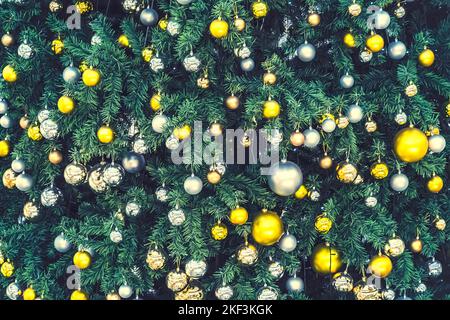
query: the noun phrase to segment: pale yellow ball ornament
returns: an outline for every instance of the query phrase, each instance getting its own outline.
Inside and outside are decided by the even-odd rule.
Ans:
[[[435,193],[439,193],[443,188],[444,184],[443,179],[439,176],[435,175],[427,181],[427,188],[430,192]]]
[[[369,50],[373,52],[377,52],[381,51],[384,47],[384,41],[383,37],[378,34],[373,34],[366,39],[366,46]]]
[[[269,100],[265,102],[263,106],[263,117],[267,119],[272,119],[277,117],[280,113],[280,109],[281,109],[280,105],[277,101],[273,100]]]
[[[100,142],[104,144],[108,144],[111,143],[114,139],[115,135],[113,130],[107,125],[104,125],[100,127],[97,132],[97,137]]]
[[[88,300],[88,294],[85,292],[81,290],[76,290],[71,293],[70,300]]]
[[[307,21],[309,25],[314,27],[319,25],[321,21],[321,18],[319,14],[315,12],[311,13],[310,13],[307,18]]]
[[[12,83],[16,81],[17,81],[18,76],[14,68],[10,65],[6,65],[3,69],[2,74],[3,77],[6,82]]]
[[[369,272],[370,272],[375,276],[380,278],[384,278],[388,276],[391,272],[393,268],[392,262],[390,258],[389,257],[385,255],[380,254],[375,256],[374,256],[369,263]]]

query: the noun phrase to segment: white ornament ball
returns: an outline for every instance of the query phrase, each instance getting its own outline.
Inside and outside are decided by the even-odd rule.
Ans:
[[[7,114],[4,114],[0,119],[0,125],[2,128],[7,129],[11,128],[13,125],[13,121],[11,117]]]
[[[9,284],[6,289],[6,295],[9,299],[13,300],[17,300],[20,296],[21,294],[20,290],[21,291],[17,283],[15,282],[13,282]]]
[[[221,286],[223,287],[218,287],[215,291],[215,296],[220,300],[230,300],[233,296],[234,292],[232,287],[230,286]]]
[[[292,293],[295,292],[302,292],[304,289],[304,283],[302,279],[298,277],[294,276],[292,277],[290,277],[286,282],[286,287],[288,291]]]
[[[375,28],[379,30],[386,29],[390,24],[390,17],[389,13],[381,9],[373,15],[374,25]]]
[[[110,240],[114,243],[120,243],[123,239],[123,237],[121,233],[117,230],[113,230],[112,232],[111,230],[110,236]]]
[[[20,173],[25,170],[25,162],[21,159],[14,159],[11,164],[11,168],[14,172],[19,173]]]
[[[444,137],[442,135],[438,134],[437,135],[433,135],[428,139],[429,143],[429,148],[431,152],[435,153],[439,153],[443,151],[445,149],[446,145],[446,141]]]
[[[143,25],[148,27],[151,26],[155,25],[158,21],[159,16],[158,15],[158,14],[154,9],[150,8],[146,8],[142,10],[140,14],[140,20]]]
[[[33,177],[30,175],[23,172],[16,178],[16,186],[19,190],[24,192],[28,191],[33,187],[34,181]]]
[[[346,115],[350,122],[353,123],[357,123],[362,120],[362,119],[364,115],[363,109],[357,104],[353,104],[348,108],[347,113]]]
[[[200,278],[205,275],[205,274],[207,270],[207,265],[205,261],[201,260],[190,260],[190,261],[186,263],[185,270],[186,274],[191,278],[196,279]]]
[[[57,236],[54,241],[54,247],[57,251],[61,253],[65,253],[70,250],[71,246],[70,242],[64,237],[64,234],[61,234]]]
[[[168,122],[168,118],[166,116],[162,114],[157,114],[152,120],[152,128],[155,132],[160,133],[161,133],[165,130],[164,129]]]
[[[299,59],[303,62],[309,62],[313,60],[315,58],[316,54],[316,50],[314,46],[312,44],[308,43],[305,40],[305,43],[299,46],[299,47],[297,50],[297,55]]]
[[[297,245],[297,240],[294,235],[288,234],[286,234],[280,239],[278,244],[281,250],[288,253],[294,251]]]
[[[321,126],[323,131],[327,133],[332,133],[336,128],[336,122],[332,119],[326,119],[322,122]]]
[[[320,133],[316,130],[312,128],[309,128],[303,132],[303,134],[305,138],[304,145],[309,148],[315,148],[320,142],[321,138]]]
[[[354,78],[352,75],[346,74],[342,76],[341,77],[339,81],[341,87],[345,89],[349,89],[352,88],[355,82]]]
[[[409,184],[409,180],[407,176],[406,175],[401,173],[393,174],[390,180],[390,187],[395,191],[400,192],[404,191],[408,188]]]
[[[271,190],[275,193],[280,196],[289,196],[295,193],[301,185],[303,181],[303,175],[301,170],[298,165],[293,162],[284,160],[284,161],[279,162],[272,165],[269,170],[268,183]]]
[[[395,60],[399,60],[403,58],[406,54],[407,49],[406,48],[405,44],[401,41],[396,40],[396,41],[393,42],[389,44],[388,49],[388,54],[391,59]]]
[[[365,199],[365,205],[370,208],[372,208],[376,206],[378,202],[377,198],[372,196],[370,196]]]
[[[177,0],[178,3],[182,5],[186,5],[190,4],[193,0]]]
[[[118,294],[119,294],[121,298],[126,299],[130,298],[132,296],[133,292],[133,288],[131,286],[124,284],[119,287]]]
[[[250,58],[248,58],[241,60],[240,64],[241,68],[244,72],[249,72],[253,71],[255,67],[255,63],[253,59],[249,57]]]
[[[171,210],[170,210],[168,214],[168,218],[170,222],[173,226],[178,226],[183,224],[186,218],[183,210],[179,208],[175,208]]]
[[[187,193],[191,195],[195,195],[199,194],[202,190],[203,186],[203,184],[202,180],[198,177],[194,175],[189,176],[184,182],[184,188]]]
[[[63,80],[67,83],[73,83],[77,82],[80,78],[81,77],[81,73],[79,69],[73,66],[69,66],[65,68],[63,72]]]
[[[4,114],[8,111],[9,107],[8,101],[4,99],[0,98],[0,114]]]

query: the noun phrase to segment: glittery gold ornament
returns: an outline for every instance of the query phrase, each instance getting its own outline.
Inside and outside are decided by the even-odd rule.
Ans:
[[[242,31],[245,29],[246,24],[245,20],[236,16],[234,20],[234,25],[237,31],[241,32]]]
[[[232,110],[236,110],[239,106],[240,103],[239,98],[233,95],[232,95],[228,97],[227,98],[225,102],[225,103],[228,109]]]
[[[12,189],[14,188],[16,184],[16,180],[17,176],[15,172],[10,168],[3,173],[2,180],[4,187],[8,189]]]
[[[358,171],[355,165],[347,161],[346,161],[339,163],[336,168],[337,178],[340,181],[344,183],[352,183],[356,179],[358,175]]]
[[[390,273],[392,271],[393,267],[392,263],[389,257],[385,255],[380,254],[375,256],[374,256],[369,263],[369,270],[374,276],[378,277],[383,278],[387,277]]]
[[[325,274],[330,274],[335,273],[341,268],[342,264],[341,256],[339,251],[327,244],[321,244],[316,246],[312,254],[312,262],[311,262],[313,270],[318,273]]]
[[[384,250],[386,254],[387,255],[393,257],[397,257],[401,255],[404,252],[405,248],[405,244],[401,238],[395,236],[391,238],[390,238],[386,244],[385,245]]]
[[[445,230],[446,226],[446,221],[444,219],[437,217],[435,221],[434,222],[435,227],[440,231],[441,231]]]
[[[184,289],[188,284],[188,277],[186,273],[179,270],[174,270],[170,272],[169,272],[166,278],[166,284],[168,288],[174,292],[178,292]]]
[[[315,220],[315,230],[322,234],[327,234],[330,230],[333,224],[332,220],[324,214],[320,214],[322,215],[317,216]]]
[[[77,10],[80,14],[84,14],[89,12],[93,10],[93,3],[90,1],[77,1],[75,4],[75,6]]]
[[[428,140],[425,134],[420,130],[416,128],[412,127],[407,128],[403,129],[397,133],[394,139],[394,151],[397,157],[402,161],[410,163],[417,162],[423,159],[427,153],[428,149]]]
[[[435,175],[427,181],[427,188],[430,192],[435,193],[439,193],[442,189],[444,185],[443,179],[440,177],[436,175]]]
[[[77,251],[73,257],[73,261],[74,265],[80,269],[84,269],[88,268],[91,264],[91,256],[88,252],[84,251]]]
[[[264,118],[269,119],[271,119],[277,117],[280,113],[280,106],[278,102],[274,100],[270,100],[270,99],[264,103],[263,108],[263,114]]]
[[[166,30],[167,28],[168,23],[168,19],[167,16],[159,20],[158,25],[161,30]]]
[[[419,54],[418,58],[419,64],[425,67],[429,67],[432,66],[435,60],[435,55],[433,51],[429,49],[426,48]]]
[[[356,46],[356,42],[354,36],[350,33],[346,33],[343,38],[343,41],[345,45],[349,48],[354,48]]]
[[[101,75],[99,71],[96,69],[91,67],[83,71],[82,76],[82,80],[85,85],[89,87],[93,87],[99,84],[101,79]]]
[[[197,86],[202,89],[208,89],[210,85],[210,81],[207,75],[204,75],[197,79]]]
[[[3,69],[2,71],[2,75],[5,81],[11,83],[17,81],[18,76],[14,68],[10,65],[6,65]]]
[[[346,128],[349,124],[350,123],[349,118],[341,114],[340,114],[337,120],[337,124],[338,128],[342,129]]]
[[[378,34],[373,34],[367,38],[366,41],[366,47],[373,52],[377,52],[381,51],[384,47],[384,41],[383,37]]]
[[[319,25],[321,21],[321,18],[319,14],[315,12],[313,12],[309,14],[307,18],[307,21],[309,25],[314,27]]]
[[[283,233],[283,223],[281,219],[277,213],[270,211],[266,210],[262,210],[255,218],[252,225],[252,235],[254,240],[258,243],[265,246],[269,246],[275,243],[279,240]]]
[[[266,85],[272,85],[276,83],[277,79],[276,75],[273,73],[269,71],[265,73],[264,72],[263,79],[263,83]]]
[[[301,185],[298,190],[294,193],[295,198],[299,199],[303,199],[308,195],[308,191],[305,185]]]
[[[219,18],[214,20],[210,23],[209,30],[211,34],[214,38],[219,39],[225,38],[228,34],[228,31],[229,27],[227,22],[223,20],[219,17]]]
[[[352,291],[354,286],[353,283],[353,279],[350,274],[349,274],[345,271],[343,272],[339,272],[333,275],[333,277],[332,284],[335,289],[340,292],[350,292]]]
[[[207,179],[209,183],[214,185],[220,182],[221,178],[221,175],[215,170],[210,170],[207,175]]]
[[[355,2],[348,6],[348,11],[351,16],[355,17],[360,15],[362,11],[362,6],[359,4]]]
[[[157,111],[161,108],[161,95],[159,92],[154,94],[153,95],[150,100],[150,106],[152,110],[156,112]]]
[[[214,240],[219,240],[217,241],[223,240],[227,237],[228,233],[228,230],[225,224],[219,222],[215,224],[214,225],[211,229],[211,234]]]
[[[242,225],[246,223],[248,219],[248,212],[245,208],[237,206],[236,208],[230,211],[230,213],[229,218],[231,223],[235,225]]]
[[[144,61],[148,63],[149,63],[153,55],[153,49],[152,49],[149,47],[144,47],[141,52],[141,56],[143,60]]]
[[[114,139],[115,135],[113,130],[107,125],[104,125],[100,127],[97,132],[97,137],[100,142],[104,144],[108,144],[111,143]]]
[[[365,123],[365,128],[368,133],[372,133],[376,131],[378,129],[378,125],[377,124],[374,120],[370,119]]]
[[[244,265],[252,265],[257,262],[258,258],[258,252],[255,246],[251,244],[247,243],[246,243],[239,248],[236,255],[238,262]]]
[[[39,141],[43,139],[43,137],[40,131],[39,125],[35,124],[34,124],[30,126],[27,131],[27,134],[29,138],[35,141]]]
[[[0,271],[4,277],[8,278],[12,276],[13,275],[15,270],[14,265],[9,259],[1,265]]]
[[[203,300],[204,296],[204,293],[198,281],[192,281],[181,291],[175,293],[175,300]]]
[[[59,11],[63,8],[63,4],[58,0],[51,0],[49,4],[49,8],[50,12],[51,12],[55,13]]]
[[[76,290],[71,293],[70,300],[88,300],[88,294],[85,292],[81,290]]]
[[[374,178],[378,180],[383,179],[387,177],[389,173],[389,169],[386,163],[380,161],[376,163],[375,163],[371,166],[370,173]]]
[[[379,300],[381,299],[381,295],[378,290],[377,286],[370,284],[365,283],[361,285],[354,288],[355,298],[358,300]]]
[[[10,153],[11,149],[10,142],[7,140],[1,140],[0,143],[0,158],[2,158],[7,157]]]
[[[119,294],[115,292],[110,292],[112,293],[108,293],[106,296],[106,300],[121,300],[121,298]]]
[[[268,4],[261,0],[256,0],[256,1],[252,3],[251,7],[253,15],[256,19],[262,18],[266,16],[269,10]]]
[[[62,52],[64,48],[64,42],[59,38],[52,40],[51,47],[52,51],[57,55],[60,55]]]
[[[179,140],[183,140],[187,138],[191,135],[191,128],[189,125],[185,124],[184,126],[178,127],[173,130],[173,135]]]
[[[149,268],[154,271],[162,269],[165,266],[166,258],[162,252],[157,248],[153,248],[148,251],[146,259],[146,262]]]
[[[68,114],[72,112],[75,108],[75,103],[73,99],[71,97],[67,96],[61,96],[58,100],[57,105],[60,112],[64,114]]]
[[[405,94],[406,96],[411,97],[415,96],[418,92],[418,88],[417,87],[414,83],[410,82],[408,86],[405,89]]]

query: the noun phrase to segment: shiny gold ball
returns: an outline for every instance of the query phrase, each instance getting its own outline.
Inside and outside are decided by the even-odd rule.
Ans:
[[[264,118],[269,119],[271,119],[277,117],[280,113],[280,106],[278,102],[274,100],[269,100],[265,102],[263,106],[263,114]]]
[[[308,24],[314,27],[319,25],[321,20],[321,18],[319,14],[317,13],[312,13],[308,15],[307,20]]]
[[[207,175],[207,179],[209,183],[214,185],[219,183],[221,179],[221,175],[216,171],[214,170],[210,171],[209,171]]]
[[[76,290],[71,293],[70,300],[87,300],[89,299],[87,293],[81,290]]]
[[[240,103],[239,98],[233,95],[232,95],[227,98],[225,103],[228,109],[232,110],[236,110],[239,107]]]
[[[18,76],[15,70],[11,65],[6,65],[8,66],[5,66],[2,72],[2,75],[5,81],[11,83],[17,81]]]
[[[436,175],[427,181],[427,188],[430,192],[435,193],[439,193],[442,189],[444,185],[443,179],[440,177]]]
[[[349,162],[346,161],[339,163],[336,168],[337,178],[340,181],[344,183],[350,183],[354,182],[358,175],[358,171],[356,167],[356,166]]]
[[[7,140],[1,140],[0,143],[0,158],[2,158],[7,157],[10,153],[11,149],[10,142]]]
[[[131,47],[127,36],[124,34],[123,34],[119,36],[118,41],[118,42],[121,46],[126,48]]]
[[[264,2],[260,0],[256,0],[258,1],[253,2],[251,6],[252,11],[253,15],[256,19],[262,18],[266,16],[269,10],[269,9],[268,5]]]
[[[151,97],[150,102],[150,106],[152,110],[156,112],[157,111],[161,108],[161,95],[160,93],[156,93]]]
[[[418,238],[417,238],[411,242],[411,250],[416,253],[420,253],[422,251],[423,247],[423,241]]]
[[[236,17],[234,21],[234,25],[237,30],[238,31],[240,32],[244,30],[246,25],[246,23],[244,19],[237,17]]]
[[[425,49],[419,54],[418,58],[419,64],[425,67],[429,67],[432,66],[435,60],[435,55],[433,51],[429,49]]]
[[[392,262],[390,258],[389,257],[385,255],[380,254],[375,256],[374,256],[369,263],[369,271],[375,276],[380,278],[384,278],[388,276],[391,272],[393,268]]]
[[[100,142],[104,144],[108,144],[111,143],[114,139],[115,135],[113,130],[107,125],[104,125],[100,127],[97,132],[97,137]]]
[[[228,230],[226,225],[222,223],[218,222],[211,228],[211,234],[213,239],[218,241],[223,240],[227,237],[228,233]]]
[[[394,139],[394,151],[398,158],[402,161],[410,163],[417,162],[423,159],[427,153],[428,149],[428,140],[425,134],[421,130],[411,127],[403,129],[397,133]]]
[[[209,30],[211,34],[214,38],[219,39],[225,38],[228,34],[228,30],[229,28],[228,23],[220,18],[214,20],[210,23]]]
[[[91,256],[88,252],[84,251],[80,251],[76,252],[73,258],[73,261],[74,265],[80,269],[84,269],[88,268],[91,264]]]
[[[4,277],[8,278],[11,277],[14,273],[14,269],[15,271],[14,264],[10,261],[8,260],[2,264],[0,270],[0,271]]]
[[[405,247],[406,247],[404,242],[401,238],[397,237],[392,237],[394,238],[389,239],[387,243],[385,245],[384,250],[387,255],[393,257],[397,257],[404,253]]]
[[[67,96],[61,96],[58,100],[57,105],[60,112],[64,114],[68,114],[72,112],[75,108],[75,103],[73,99],[71,97]]]
[[[316,231],[322,234],[325,234],[329,232],[332,227],[333,223],[331,219],[324,214],[320,214],[322,215],[317,216],[315,220],[315,227]]]
[[[121,298],[119,294],[115,292],[110,292],[112,293],[108,293],[106,296],[106,300],[121,300]]]
[[[91,67],[91,68],[86,69],[82,74],[82,80],[85,85],[89,87],[93,87],[99,84],[101,79],[101,75],[99,71],[96,69]]]
[[[146,261],[146,262],[150,269],[155,271],[161,269],[165,266],[166,258],[162,252],[156,249],[150,249],[147,254]]]
[[[384,47],[384,41],[383,37],[377,34],[373,34],[366,39],[366,47],[373,52],[377,52],[381,51]]]
[[[231,223],[235,225],[242,225],[246,223],[248,219],[248,211],[244,208],[237,206],[236,208],[230,211],[229,218]]]
[[[55,165],[56,165],[60,164],[63,160],[63,156],[61,152],[58,150],[53,150],[49,153],[48,158],[49,162]]]
[[[354,3],[348,6],[348,11],[350,15],[355,17],[360,15],[362,11],[362,7],[361,5],[357,3]]]
[[[58,39],[54,39],[51,44],[51,48],[53,52],[57,55],[60,55],[62,52],[64,48],[64,43],[59,37]]]
[[[312,254],[312,259],[311,263],[314,271],[321,274],[332,274],[337,272],[342,266],[342,262],[340,253],[337,249],[326,244],[321,244],[316,246]]]
[[[25,115],[21,117],[19,121],[19,126],[23,129],[27,129],[30,123],[30,121],[27,115]]]
[[[333,165],[333,161],[331,157],[327,155],[325,155],[320,159],[319,164],[319,166],[323,169],[330,169]]]
[[[276,83],[277,79],[276,75],[273,73],[269,71],[265,73],[264,72],[263,79],[263,83],[266,85],[272,85]]]
[[[252,225],[252,235],[254,240],[258,243],[265,246],[269,246],[275,244],[279,240],[283,233],[283,223],[280,217],[276,213],[271,211],[263,210],[255,218]]]
[[[344,44],[349,48],[353,48],[356,47],[356,42],[354,36],[350,33],[348,33],[344,35],[343,40]]]
[[[16,183],[17,174],[10,168],[8,168],[3,174],[2,178],[2,182],[5,188],[9,189],[13,189],[15,187]]]
[[[305,185],[301,185],[298,190],[294,193],[295,198],[299,199],[303,199],[308,195],[308,191]]]
[[[386,163],[382,162],[379,162],[375,163],[371,166],[370,173],[374,178],[378,180],[383,179],[387,177],[389,173],[389,169]]]
[[[304,134],[297,130],[291,134],[290,137],[290,143],[294,146],[298,147],[304,144],[305,138]]]
[[[166,30],[168,25],[168,21],[167,17],[165,18],[161,18],[163,19],[159,20],[158,25],[161,30]]]
[[[28,127],[27,133],[28,137],[34,141],[39,141],[43,139],[43,137],[40,131],[40,129],[38,125],[36,124],[34,124]]]
[[[349,118],[345,116],[341,115],[340,115],[337,120],[337,124],[338,128],[343,129],[345,128],[349,125],[350,121],[349,123]]]
[[[150,62],[151,59],[153,55],[153,50],[149,47],[144,47],[141,52],[141,56],[144,62]]]
[[[1,37],[1,42],[4,47],[9,47],[13,45],[14,43],[14,38],[11,34],[7,33]]]
[[[23,300],[34,300],[36,299],[36,295],[35,291],[32,287],[28,287],[28,288],[24,290],[23,295]]]
[[[377,124],[374,120],[368,120],[365,124],[365,128],[368,133],[372,133],[376,131],[378,129],[378,125]]]
[[[174,129],[173,134],[178,140],[183,140],[187,138],[191,135],[191,127],[187,124],[181,127],[178,127]]]

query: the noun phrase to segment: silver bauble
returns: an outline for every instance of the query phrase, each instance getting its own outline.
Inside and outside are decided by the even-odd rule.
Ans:
[[[393,42],[389,44],[388,49],[388,54],[391,59],[395,60],[399,60],[403,58],[406,54],[407,49],[406,48],[405,44],[401,41],[396,40],[396,41]]]
[[[171,36],[175,36],[179,34],[181,26],[180,25],[178,22],[171,20],[169,20],[167,26],[167,31]]]
[[[144,1],[142,0],[122,0],[122,6],[125,11],[129,13],[135,13],[142,9],[144,5]]]
[[[158,21],[158,19],[159,17],[157,12],[152,8],[146,8],[140,12],[140,21],[143,25],[148,27],[151,26],[155,25]]]
[[[169,211],[168,216],[168,218],[170,222],[173,226],[178,226],[184,223],[185,219],[186,219],[185,214],[183,210],[177,207]]]
[[[64,234],[61,233],[61,234],[57,236],[54,240],[54,247],[57,251],[61,253],[65,253],[70,250],[71,246],[70,242],[65,238]]]
[[[407,176],[406,175],[401,173],[397,173],[397,174],[392,175],[390,179],[390,187],[395,191],[400,192],[404,191],[408,188],[409,184],[409,180]]]
[[[9,284],[6,289],[6,296],[11,300],[16,300],[20,297],[21,293],[21,291],[17,283],[15,282],[13,282]]]
[[[41,204],[45,207],[52,207],[56,205],[62,198],[62,193],[60,189],[54,186],[52,186],[45,188],[42,192],[40,198]]]
[[[130,286],[126,284],[119,286],[118,294],[119,294],[121,298],[126,299],[130,298],[133,294],[133,288]]]
[[[33,49],[25,40],[25,42],[19,45],[17,52],[20,57],[24,59],[30,59],[33,55]]]
[[[280,196],[289,196],[295,193],[301,185],[303,181],[303,175],[301,170],[298,165],[290,161],[285,160],[274,164],[270,167],[269,172],[268,181],[270,189],[275,193]]]
[[[178,3],[182,5],[186,5],[190,4],[193,0],[177,0]]]
[[[304,289],[304,282],[301,278],[297,277],[294,274],[294,276],[287,279],[286,283],[286,287],[288,291],[292,293],[297,292],[295,293],[302,292]]]
[[[249,72],[253,71],[255,67],[255,63],[253,59],[249,57],[250,58],[248,58],[241,60],[240,64],[241,70],[245,72]]]
[[[158,133],[162,133],[164,130],[164,129],[168,122],[168,118],[163,114],[157,114],[152,120],[152,130]]]
[[[46,106],[45,108],[39,111],[37,116],[38,122],[42,123],[43,122],[48,119],[49,119],[51,111],[50,113],[50,111]]]
[[[265,285],[265,286],[258,291],[257,295],[257,299],[260,300],[277,300],[278,298],[278,292],[275,288],[271,287]]]
[[[164,70],[164,64],[163,60],[156,55],[157,56],[152,57],[149,63],[150,68],[153,72],[157,73],[163,70]]]
[[[357,123],[362,120],[362,119],[364,115],[363,109],[357,104],[354,104],[350,106],[349,107],[346,114],[347,117],[351,123]]]
[[[321,139],[320,133],[315,129],[311,128],[307,129],[303,132],[303,134],[305,139],[304,142],[305,147],[310,148],[314,148],[320,143]]]
[[[110,232],[110,240],[114,243],[120,243],[123,239],[122,233],[117,230],[114,230]]]
[[[57,138],[59,134],[59,127],[57,123],[53,120],[49,118],[44,121],[40,124],[40,132],[45,139],[49,140],[53,140]]]
[[[202,190],[203,186],[203,184],[202,180],[198,177],[192,174],[190,177],[186,178],[186,179],[184,182],[184,189],[187,193],[191,195],[195,195],[199,194]]]
[[[67,165],[64,170],[64,178],[67,183],[71,185],[77,186],[85,182],[85,181],[87,174],[87,170],[85,166],[81,164],[73,162]]]
[[[297,55],[299,59],[303,62],[308,62],[312,61],[315,57],[316,55],[316,51],[315,47],[311,44],[305,41],[305,43],[299,46],[299,47],[297,50]]]
[[[0,126],[5,129],[8,129],[12,127],[13,125],[13,121],[11,117],[8,114],[4,114],[1,118],[0,116]]]
[[[201,62],[199,58],[193,54],[192,53],[186,57],[183,61],[183,65],[186,71],[191,72],[195,72],[199,71],[201,66]]]
[[[328,133],[332,133],[336,128],[336,123],[333,119],[329,118],[327,118],[321,123],[321,127],[324,132]]]
[[[444,137],[442,135],[438,134],[436,135],[434,135],[430,136],[428,140],[429,144],[429,150],[434,153],[439,153],[443,151],[445,149],[446,145],[446,141]]]
[[[402,125],[406,124],[408,119],[408,118],[405,112],[401,111],[395,116],[395,118],[394,119],[397,124]]]
[[[370,208],[372,208],[376,206],[378,202],[377,198],[373,196],[370,196],[365,199],[365,205]]]
[[[186,273],[190,278],[195,279],[201,278],[206,273],[207,269],[207,265],[205,261],[201,260],[190,260],[190,261],[186,263],[185,270]]]
[[[108,187],[108,185],[105,181],[103,174],[104,172],[105,166],[104,162],[96,165],[89,171],[88,176],[88,184],[91,189],[95,192],[98,193],[102,193],[106,191]]]
[[[21,174],[17,176],[16,181],[16,187],[21,191],[25,192],[31,190],[34,184],[34,180],[32,176],[23,172]]]
[[[8,111],[9,105],[7,100],[0,98],[0,114],[4,114]]]
[[[141,138],[137,138],[133,143],[133,151],[140,154],[147,154],[149,151],[149,147],[145,139]]]
[[[249,58],[251,54],[251,50],[245,44],[241,47],[235,48],[234,51],[235,56],[240,58],[243,59]]]
[[[355,82],[355,81],[352,75],[349,75],[348,73],[342,76],[341,77],[339,81],[341,87],[345,89],[349,89],[352,88]]]
[[[215,291],[215,296],[220,300],[229,300],[233,297],[234,293],[233,289],[231,286],[227,285],[222,285],[224,286],[218,287]]]
[[[141,211],[141,206],[137,203],[133,201],[131,201],[127,203],[125,207],[125,212],[127,216],[134,217],[138,216]]]
[[[297,245],[297,239],[292,235],[288,233],[287,233],[281,237],[278,244],[281,250],[288,253],[294,251]]]
[[[173,135],[172,135],[167,138],[165,143],[166,147],[170,150],[176,150],[180,145],[180,141]]]
[[[368,50],[369,49],[365,49],[360,52],[359,57],[361,62],[366,63],[370,61],[372,59],[373,55],[372,51]]]
[[[268,270],[272,277],[273,277],[278,280],[279,279],[283,276],[284,272],[284,268],[282,264],[280,262],[276,261],[269,263],[269,265]]]
[[[126,171],[133,174],[142,171],[145,167],[145,163],[146,165],[145,159],[142,155],[135,152],[128,152],[122,159],[122,165],[125,170]]]
[[[157,188],[155,192],[156,199],[159,201],[163,202],[167,202],[168,198],[168,190],[163,186]]]
[[[433,257],[430,261],[427,262],[428,266],[428,274],[432,277],[437,277],[441,275],[443,270],[443,268],[441,262],[437,260]]]
[[[103,179],[106,183],[108,185],[112,187],[115,187],[119,185],[122,181],[125,173],[123,167],[116,163],[113,162],[107,165],[106,165],[103,171]]]
[[[25,162],[21,159],[14,159],[11,164],[11,168],[14,172],[19,173],[20,173],[25,170]]]
[[[390,17],[389,13],[381,9],[379,11],[374,13],[373,16],[373,25],[376,29],[380,30],[385,29],[389,26],[390,22]]]
[[[62,75],[63,76],[63,80],[67,83],[73,83],[77,82],[80,78],[81,77],[81,73],[79,69],[73,66],[69,66],[65,68]]]

